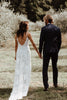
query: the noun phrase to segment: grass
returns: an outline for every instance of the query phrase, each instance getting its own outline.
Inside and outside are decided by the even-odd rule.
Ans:
[[[8,50],[4,49],[6,50],[0,50],[0,63],[1,67],[0,68],[0,72],[4,71],[8,70],[6,71],[12,71],[10,72],[14,71],[15,67],[15,62],[14,57],[15,53],[14,55],[14,49],[6,49]],[[31,57],[32,71],[35,72],[41,72],[42,70],[42,61],[43,63],[42,59],[39,58],[36,52],[32,49],[31,50]],[[67,72],[67,49],[61,49],[59,53],[58,67],[59,72]],[[51,60],[48,68],[49,72],[51,72],[52,71],[52,67]],[[5,68],[4,66],[5,64]],[[36,62],[36,63],[35,64],[35,62]]]
[[[38,56],[36,52],[34,50],[30,42],[31,54],[31,56],[32,70],[33,71],[31,75],[31,82],[29,91],[28,96],[23,99],[24,100],[67,100],[67,73],[66,75],[67,69],[67,46],[66,48],[62,48],[59,53],[59,57],[58,64],[59,75],[58,82],[59,86],[63,86],[61,87],[59,87],[56,89],[52,87],[49,88],[49,91],[45,92],[43,91],[42,76],[42,61]],[[0,100],[8,100],[9,97],[12,89],[11,87],[13,86],[13,78],[15,67],[14,52],[14,48],[9,48],[9,43],[8,45],[7,43],[8,47],[6,48],[1,48],[0,51]],[[49,80],[49,85],[52,86],[52,76],[53,76],[51,72],[52,72],[51,60],[48,68],[49,74],[48,72]],[[40,35],[38,31],[36,35],[34,31],[32,34],[33,38],[34,41],[38,48],[39,44],[38,44],[39,42],[39,35]],[[5,78],[6,76],[6,80]]]
[[[42,87],[36,88],[34,88],[30,87],[29,91],[28,96],[23,99],[24,100],[67,100],[67,88],[59,87],[55,89],[54,87],[50,87],[48,92],[47,90],[46,92],[42,90],[44,89]],[[11,92],[11,88],[7,88],[5,89],[0,89],[0,100],[7,100],[9,97]]]
[[[33,67],[32,66],[32,71],[35,72],[42,72],[42,66],[37,67],[37,66]],[[67,66],[58,66],[59,73],[60,72],[67,72]],[[52,72],[52,66],[49,66],[48,69],[49,72]]]

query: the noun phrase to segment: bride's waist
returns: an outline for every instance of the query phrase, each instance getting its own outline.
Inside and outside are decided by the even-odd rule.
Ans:
[[[25,46],[19,47],[18,45],[18,50],[25,51],[25,50],[29,50],[30,49],[29,46]]]
[[[17,56],[23,55],[30,54],[30,48],[28,47],[24,48],[18,48],[17,51]]]

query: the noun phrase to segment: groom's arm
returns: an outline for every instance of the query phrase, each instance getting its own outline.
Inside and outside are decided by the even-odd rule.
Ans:
[[[59,52],[61,45],[62,42],[61,37],[61,32],[59,28],[58,29],[58,52]]]
[[[41,31],[39,43],[39,53],[41,54],[42,53],[43,41],[43,29],[41,29]]]

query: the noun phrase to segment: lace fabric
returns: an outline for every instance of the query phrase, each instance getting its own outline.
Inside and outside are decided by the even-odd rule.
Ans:
[[[28,37],[23,45],[21,45],[18,41],[18,47],[16,57],[16,63],[15,72],[15,76],[14,83],[11,95],[10,96],[9,100],[14,100],[21,99],[25,96],[27,96],[28,91],[30,82],[31,68],[31,63],[30,50],[28,42]]]

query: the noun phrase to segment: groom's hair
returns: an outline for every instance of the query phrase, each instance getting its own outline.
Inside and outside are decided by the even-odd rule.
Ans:
[[[53,23],[53,18],[49,15],[47,15],[43,17],[43,20],[48,20],[49,23]]]

